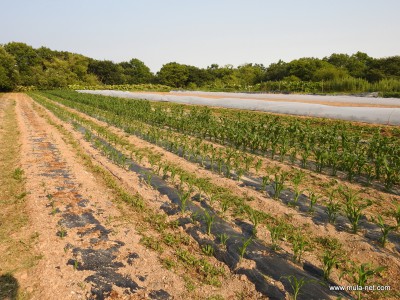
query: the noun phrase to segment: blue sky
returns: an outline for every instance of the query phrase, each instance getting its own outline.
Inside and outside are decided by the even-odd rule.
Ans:
[[[45,46],[57,50],[64,50],[82,54],[98,59],[106,59],[119,62],[135,58],[142,60],[155,72],[164,64],[172,61],[203,67],[216,63],[220,65],[231,64],[235,66],[245,63],[260,63],[267,65],[280,59],[287,61],[302,57],[323,57],[335,53],[346,53],[351,54],[360,51],[365,52],[374,57],[400,55],[400,1],[396,0],[301,0],[283,0],[279,1],[261,0],[143,0],[96,0],[2,0],[0,12],[0,45],[13,41],[24,42],[35,47]]]

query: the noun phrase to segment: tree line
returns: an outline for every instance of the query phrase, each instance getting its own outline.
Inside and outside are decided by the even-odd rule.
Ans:
[[[292,91],[312,92],[315,87],[323,91],[329,86],[338,89],[334,82],[346,82],[345,89],[348,84],[364,85],[365,89],[375,83],[384,82],[379,86],[385,86],[389,84],[396,87],[389,90],[397,92],[400,85],[400,56],[394,56],[382,58],[373,58],[362,52],[358,52],[352,55],[335,53],[322,59],[316,58],[301,58],[286,62],[280,60],[267,66],[260,64],[247,63],[239,66],[212,64],[206,68],[200,68],[175,62],[166,63],[155,75],[141,60],[134,58],[125,62],[116,63],[109,60],[98,60],[78,54],[65,51],[57,51],[42,47],[36,49],[24,43],[12,42],[0,46],[0,91],[9,91],[24,87],[33,87],[41,89],[63,88],[72,85],[102,85],[143,84],[150,83],[166,85],[175,88],[221,90],[280,90],[284,87]],[[311,87],[311,91],[304,88]]]

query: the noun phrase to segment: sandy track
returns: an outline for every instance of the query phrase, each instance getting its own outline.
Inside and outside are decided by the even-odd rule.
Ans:
[[[139,244],[140,236],[135,233],[135,227],[125,219],[123,229],[121,226],[120,213],[111,200],[114,196],[105,187],[98,183],[94,176],[84,169],[71,150],[64,142],[59,133],[32,110],[32,100],[21,94],[13,94],[12,97],[17,100],[17,115],[21,131],[22,153],[22,166],[25,171],[27,189],[30,193],[27,200],[31,216],[33,229],[39,233],[38,251],[44,256],[37,268],[31,271],[26,279],[28,288],[34,299],[55,299],[55,294],[57,299],[103,299],[110,294],[116,299],[138,299],[146,296],[151,299],[167,299],[172,295],[177,296],[182,289],[181,280],[173,273],[162,268],[156,256]]]

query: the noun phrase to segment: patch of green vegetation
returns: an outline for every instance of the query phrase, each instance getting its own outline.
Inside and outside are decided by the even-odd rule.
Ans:
[[[15,106],[15,102],[0,97],[0,101],[5,101],[2,106],[4,115],[0,120],[0,225],[0,299],[29,299],[28,293],[20,288],[17,280],[14,275],[17,272],[26,271],[35,265],[41,257],[33,250],[33,246],[37,241],[38,233],[33,233],[32,235],[26,234],[29,223],[28,213],[24,199],[28,193],[25,189],[25,184],[24,171],[19,165],[20,153],[18,124],[16,119]]]

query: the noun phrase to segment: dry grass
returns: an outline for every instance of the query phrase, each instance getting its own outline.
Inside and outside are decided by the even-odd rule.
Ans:
[[[28,294],[24,291],[20,290],[20,285],[17,279],[17,274],[25,272],[30,268],[35,265],[39,258],[33,250],[33,245],[37,238],[37,234],[29,234],[27,228],[29,224],[28,214],[25,201],[27,193],[25,190],[24,177],[24,173],[19,164],[20,153],[19,134],[15,111],[15,101],[8,99],[6,95],[0,98],[0,254],[0,299],[24,299],[29,298]]]

